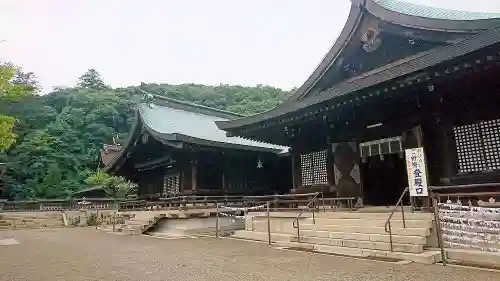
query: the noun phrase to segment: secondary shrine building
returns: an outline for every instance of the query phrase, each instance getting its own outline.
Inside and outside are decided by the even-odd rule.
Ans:
[[[341,197],[356,197],[366,205],[393,205],[408,184],[404,153],[404,149],[423,147],[427,162],[429,185],[434,186],[500,182],[500,47],[500,14],[456,11],[426,7],[393,0],[352,0],[350,13],[342,33],[314,72],[287,102],[273,110],[252,116],[228,121],[218,121],[217,125],[231,136],[237,136],[291,147],[293,176],[292,192],[325,191]]]
[[[243,116],[229,112],[158,96],[147,94],[137,111],[136,121],[132,128],[128,142],[123,146],[117,144],[104,146],[101,152],[101,159],[105,166],[103,170],[125,177],[139,185],[139,198],[150,199],[179,195],[223,195],[227,194],[244,195],[256,195],[282,193],[281,187],[291,185],[285,181],[291,177],[276,177],[277,174],[291,173],[286,152],[288,148],[235,137],[227,137],[224,131],[217,128],[215,121],[222,121]],[[281,167],[286,167],[282,172]]]

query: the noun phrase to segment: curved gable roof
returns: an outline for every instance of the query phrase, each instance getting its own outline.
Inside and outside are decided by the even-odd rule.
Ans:
[[[431,7],[398,0],[351,0],[351,7],[347,21],[340,35],[336,41],[315,70],[308,78],[292,95],[284,104],[296,101],[305,97],[322,78],[325,74],[335,63],[359,26],[364,13],[368,13],[373,16],[383,21],[400,26],[425,30],[460,33],[464,33],[464,36],[481,32],[495,27],[500,26],[500,13],[484,13],[461,11]]]
[[[131,132],[126,144],[109,159],[105,163],[104,171],[108,171],[119,165],[142,134],[142,128],[146,129],[153,137],[165,143],[171,143],[184,142],[208,146],[221,147],[232,149],[244,150],[268,153],[284,153],[288,151],[288,147],[280,146],[257,141],[250,140],[238,137],[228,137],[224,131],[218,128],[215,122],[222,122],[244,116],[231,112],[194,104],[148,93],[153,98],[154,102],[139,104],[137,109],[134,123],[132,127]]]
[[[355,32],[361,20],[363,14],[360,6],[355,4],[353,0],[347,21],[341,33],[328,52],[313,72],[308,78],[293,94],[285,103],[291,102],[299,99],[313,88],[315,85],[323,76],[334,63]]]
[[[476,33],[499,26],[500,24],[500,13],[483,13],[446,9],[420,5],[398,0],[365,0],[365,7],[367,12],[384,21],[403,26],[413,27],[419,29],[424,29],[447,32],[468,33]]]
[[[288,149],[285,147],[244,139],[239,137],[228,137],[225,132],[217,127],[215,121],[228,121],[228,119],[194,110],[184,110],[159,104],[140,104],[139,109],[140,117],[147,130],[153,135],[161,140],[189,142],[199,144],[213,146],[225,146],[229,148],[278,153]]]
[[[243,118],[227,121],[220,121],[216,122],[219,128],[228,131],[236,128],[258,123],[268,119],[273,119],[316,104],[345,95],[353,93],[369,87],[411,74],[425,69],[468,54],[496,44],[500,44],[500,26],[484,32],[480,34],[468,37],[454,44],[440,47],[405,58],[344,81],[334,86],[313,98],[295,101],[281,107],[255,115]]]
[[[500,13],[486,12],[478,12],[455,10],[421,5],[399,0],[373,0],[375,3],[388,10],[407,15],[425,18],[429,18],[445,20],[464,21],[470,21],[500,18]]]

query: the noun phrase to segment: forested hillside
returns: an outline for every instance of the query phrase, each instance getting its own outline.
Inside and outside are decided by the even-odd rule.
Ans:
[[[213,86],[190,84],[179,85],[159,84],[145,84],[123,88],[114,89],[106,85],[97,71],[91,69],[80,77],[78,84],[70,88],[58,88],[52,92],[43,96],[37,95],[37,87],[36,76],[32,73],[25,73],[18,69],[3,83],[9,87],[25,87],[17,90],[16,98],[9,98],[9,92],[14,92],[0,85],[0,162],[8,163],[6,173],[2,181],[3,191],[2,196],[12,199],[61,198],[67,197],[71,192],[87,187],[84,181],[97,167],[99,159],[99,150],[103,143],[111,143],[112,137],[118,135],[121,142],[125,141],[134,117],[134,104],[142,99],[142,95],[137,91],[137,87],[149,92],[181,100],[245,114],[252,114],[271,109],[282,102],[289,96],[289,92],[267,86],[246,87],[225,85]],[[2,149],[1,144],[8,139],[9,135],[11,142]],[[10,123],[2,123],[2,118],[6,118]]]

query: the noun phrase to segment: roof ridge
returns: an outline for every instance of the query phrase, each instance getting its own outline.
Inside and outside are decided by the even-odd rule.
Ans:
[[[246,115],[241,114],[225,110],[215,108],[203,105],[176,99],[148,92],[142,89],[138,88],[139,91],[147,95],[151,95],[156,105],[157,100],[167,102],[162,104],[161,102],[157,105],[167,105],[173,103],[180,105],[182,108],[177,109],[191,111],[188,109],[200,109],[204,111],[202,112],[196,110],[193,112],[206,115],[231,119],[232,118],[239,118],[246,117]],[[209,114],[213,112],[215,114]]]
[[[500,18],[500,13],[496,12],[484,11],[474,11],[452,8],[448,8],[422,4],[418,3],[409,2],[408,0],[372,0],[377,4],[383,7],[392,11],[413,16],[415,16],[427,18],[431,18],[447,20],[476,20],[496,18]],[[473,16],[478,16],[482,15],[487,17],[481,18],[464,18],[460,17],[466,15]],[[449,13],[455,13],[453,14],[447,14]]]

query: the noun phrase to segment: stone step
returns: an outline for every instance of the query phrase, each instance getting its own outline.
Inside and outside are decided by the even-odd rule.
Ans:
[[[309,230],[321,231],[336,232],[353,233],[376,234],[388,234],[383,226],[357,226],[335,225],[326,225],[300,224],[300,231]],[[430,235],[430,228],[412,228],[392,227],[391,229],[393,235],[408,236],[419,236],[426,237]],[[280,227],[275,225],[271,224],[271,232],[278,232],[292,234],[297,234],[297,229],[292,227],[294,225],[284,225]],[[267,223],[261,222],[254,222],[252,228],[253,231],[267,232]]]
[[[320,212],[315,212],[315,216],[319,218],[323,218],[346,219],[377,219],[386,220],[390,216],[390,212],[371,213],[355,212]],[[424,212],[418,213],[405,212],[404,215],[406,220],[433,220],[434,218],[433,214]],[[393,214],[392,219],[402,219],[402,213],[398,210]]]
[[[250,240],[263,241],[268,241],[268,233],[266,232],[246,231],[247,230],[236,230],[230,237],[237,238]],[[272,242],[281,241],[291,241],[292,237],[292,235],[286,234],[281,234],[273,233],[275,234],[271,234],[271,240]]]
[[[373,226],[384,227],[386,222],[385,220],[367,219],[343,219],[321,218],[311,219],[313,218],[304,218],[299,221],[299,224],[333,225],[360,226]],[[432,228],[433,223],[429,220],[405,220],[405,224],[406,228]],[[293,220],[283,219],[271,219],[271,226],[277,225],[281,227],[289,226],[293,226]],[[403,228],[403,220],[398,220],[392,219],[390,222],[392,228]],[[267,219],[260,220],[254,220],[253,223],[262,224],[267,224]]]
[[[316,237],[302,237],[299,242],[297,238],[291,235],[278,233],[271,233],[271,242],[283,241],[297,242],[314,245],[324,245],[351,248],[369,249],[376,250],[390,251],[390,244],[385,242],[363,241],[339,239],[335,239]],[[233,237],[251,240],[268,241],[268,232],[244,231],[237,231],[231,236]],[[393,251],[397,252],[418,253],[424,252],[423,245],[393,243]]]
[[[316,237],[309,237],[305,236],[307,237],[303,237],[299,240],[295,237],[292,238],[291,241],[296,242],[302,242],[311,244],[322,245],[327,245],[343,247],[354,248],[369,249],[389,251],[391,250],[390,243],[386,242],[366,241],[351,240],[341,239],[336,239]],[[401,244],[392,242],[393,251],[399,252],[416,253],[421,253],[424,251],[423,244],[418,245],[416,244]]]
[[[373,213],[353,212],[330,211],[324,212],[321,210],[316,212],[315,213],[315,217],[320,218],[347,219],[374,219],[387,220],[391,212],[377,212]],[[405,211],[405,219],[416,220],[433,220],[434,218],[433,213],[421,212],[417,212],[413,213]],[[299,213],[291,211],[285,212],[270,212],[270,217],[275,218],[288,218],[295,219]],[[249,214],[255,218],[259,218],[265,219],[268,215],[264,212],[253,212]],[[393,214],[393,219],[402,219],[402,215],[399,210]],[[312,212],[303,212],[300,217],[305,218],[312,217]]]
[[[386,220],[374,219],[346,219],[324,218],[317,218],[313,220],[312,218],[308,218],[304,220],[304,223],[309,224],[313,224],[314,221],[316,223],[314,224],[335,225],[364,226],[382,226],[382,227],[386,224]],[[432,221],[428,220],[421,220],[405,219],[405,226],[408,228],[432,228]],[[392,227],[403,227],[403,220],[393,218],[390,222]]]
[[[319,226],[317,225],[309,225],[309,229],[320,230],[325,230],[333,232],[363,233],[372,234],[387,234],[384,227],[359,226],[328,225]],[[426,237],[430,235],[430,229],[426,228],[407,228],[393,227],[391,230],[393,235],[410,236],[421,236]]]
[[[433,264],[441,261],[441,257],[439,251],[426,251],[422,253],[393,252],[381,250],[369,249],[353,248],[324,245],[319,245],[287,241],[279,241],[274,244],[279,247],[300,248],[307,250],[312,250],[316,252],[340,255],[356,257],[362,257],[366,258],[373,257],[378,257],[395,259],[411,261],[426,264]]]
[[[300,231],[300,237],[313,237],[334,239],[351,240],[364,241],[381,242],[390,243],[390,238],[389,234],[372,234],[358,233],[336,232],[322,231],[308,230]],[[392,239],[393,243],[405,244],[424,245],[427,243],[427,239],[422,236],[410,236],[392,235]],[[294,236],[296,238],[296,232]]]
[[[136,220],[130,220],[126,222],[128,223],[126,224],[131,225],[141,225],[141,226],[145,225],[149,225],[150,223],[149,221],[139,220],[140,221]]]

